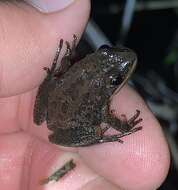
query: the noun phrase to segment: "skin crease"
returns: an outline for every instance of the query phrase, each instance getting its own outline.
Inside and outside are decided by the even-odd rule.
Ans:
[[[123,189],[150,190],[157,189],[165,179],[169,168],[170,160],[168,147],[160,126],[139,95],[127,86],[122,89],[119,94],[115,96],[112,105],[116,110],[117,117],[124,113],[129,117],[134,114],[135,109],[140,109],[141,113],[143,130],[137,133],[123,138],[124,142],[122,145],[116,142],[75,149],[64,149],[48,143],[47,138],[49,132],[44,123],[42,128],[34,125],[32,120],[33,106],[38,85],[40,84],[45,76],[45,72],[41,69],[45,66],[49,66],[53,59],[58,41],[61,37],[70,41],[74,32],[77,36],[81,36],[88,18],[90,6],[88,0],[78,0],[69,7],[61,11],[50,14],[43,14],[28,5],[21,3],[15,4],[7,3],[0,3],[0,28],[1,32],[0,39],[0,97],[0,119],[1,123],[0,128],[0,182],[2,189],[6,190],[10,189],[17,190],[21,189],[40,190],[47,188],[40,185],[40,180],[49,175],[59,167],[71,158],[73,158],[77,165],[75,169],[60,181],[56,183],[48,183],[47,189],[59,189],[63,190],[70,189]]]

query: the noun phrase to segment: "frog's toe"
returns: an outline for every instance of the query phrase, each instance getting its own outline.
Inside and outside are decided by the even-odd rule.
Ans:
[[[144,119],[140,118],[139,119],[140,111],[141,110],[136,110],[136,112],[128,121],[128,123],[131,127],[132,125],[132,128],[142,121]]]

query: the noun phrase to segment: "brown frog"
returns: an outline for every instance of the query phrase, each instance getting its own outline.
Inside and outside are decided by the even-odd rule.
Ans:
[[[133,117],[128,120],[124,116],[122,121],[114,116],[114,110],[110,110],[110,105],[113,95],[119,92],[119,91],[127,81],[135,69],[137,61],[137,55],[131,50],[124,47],[113,47],[103,46],[93,53],[87,56],[79,62],[72,64],[72,59],[76,44],[77,37],[74,35],[73,44],[70,46],[69,42],[66,42],[66,52],[59,67],[57,61],[63,46],[63,41],[61,38],[57,51],[51,68],[43,68],[47,71],[47,75],[42,84],[40,85],[36,99],[34,110],[34,122],[39,125],[46,120],[48,129],[52,130],[52,134],[49,137],[50,142],[64,146],[74,147],[83,146],[87,146],[100,143],[117,141],[122,142],[121,137],[131,134],[141,129],[143,127],[134,127],[143,120],[139,116],[141,111],[137,110]],[[111,135],[106,135],[105,132],[110,128],[117,130],[117,134]],[[106,125],[102,125],[104,122]]]

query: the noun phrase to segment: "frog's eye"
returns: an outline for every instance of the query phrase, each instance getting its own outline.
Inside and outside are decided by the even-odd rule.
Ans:
[[[120,82],[122,81],[120,77],[115,77],[117,78],[110,77],[111,80],[110,83],[112,86],[116,86],[122,83]]]
[[[105,45],[100,46],[99,49],[100,50],[105,49],[109,49],[111,47],[109,46],[105,44]]]

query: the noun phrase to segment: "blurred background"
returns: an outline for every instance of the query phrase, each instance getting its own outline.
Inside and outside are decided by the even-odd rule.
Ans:
[[[78,51],[81,56],[93,51],[103,44],[114,45],[122,44],[134,50],[138,56],[138,65],[135,73],[130,82],[130,83],[140,94],[144,99],[163,127],[163,129],[168,140],[171,152],[171,167],[167,178],[159,190],[178,190],[178,0],[101,0],[103,1],[92,0],[92,7],[91,18],[81,41],[78,47]]]

